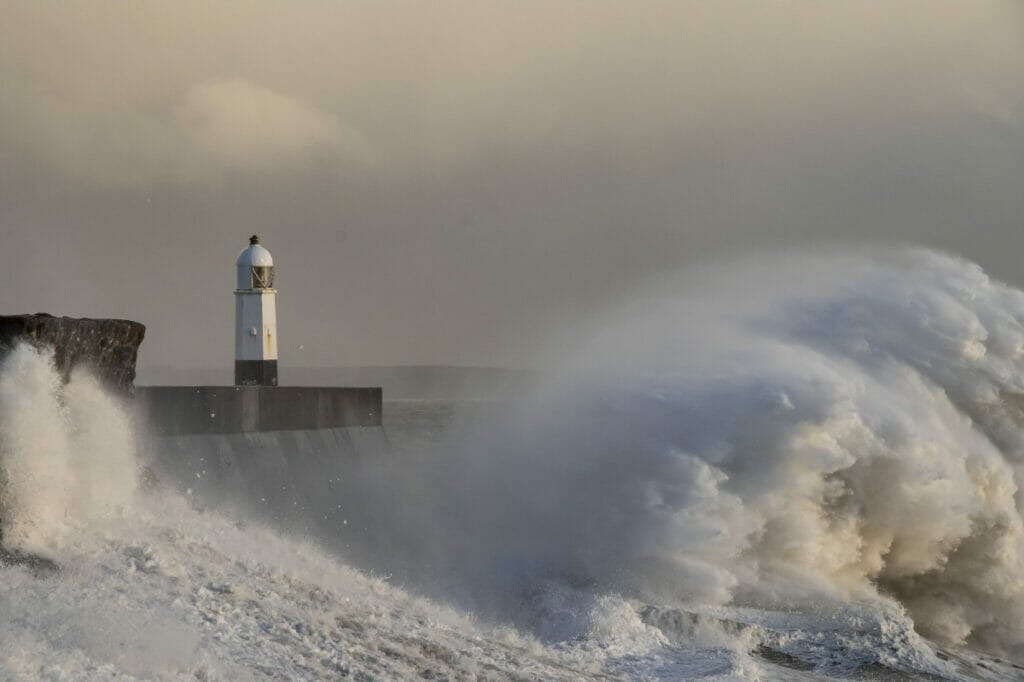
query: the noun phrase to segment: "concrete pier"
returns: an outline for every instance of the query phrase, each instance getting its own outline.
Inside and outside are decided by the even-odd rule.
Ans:
[[[329,527],[339,521],[333,517],[344,509],[344,484],[365,459],[383,455],[391,448],[382,424],[382,392],[380,388],[238,386],[138,386],[135,397],[140,453],[158,480],[182,490],[211,508],[247,510],[261,520]]]
[[[311,512],[319,510],[326,514],[346,503],[343,494],[345,483],[365,459],[380,456],[388,450],[389,444],[383,428],[378,426],[220,434],[187,434],[155,436],[143,440],[141,455],[147,460],[158,480],[174,483],[175,487],[197,497],[213,508],[242,507],[256,510],[269,519],[308,518]]]
[[[382,427],[382,388],[340,387],[196,386],[138,386],[135,397],[138,413],[150,433],[161,435],[242,433],[363,427]]]

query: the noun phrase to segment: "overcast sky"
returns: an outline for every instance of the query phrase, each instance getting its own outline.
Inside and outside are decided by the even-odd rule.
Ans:
[[[449,364],[531,366],[545,339],[665,271],[754,251],[836,243],[911,241],[962,254],[1002,279],[1024,286],[1024,11],[1014,2],[678,2],[511,2],[2,2],[0,9],[0,311],[129,317],[149,326],[141,363],[230,367],[233,351],[234,259],[255,232],[278,263],[280,360],[291,365]]]

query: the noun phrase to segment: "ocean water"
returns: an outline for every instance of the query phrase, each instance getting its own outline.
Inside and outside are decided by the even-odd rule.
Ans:
[[[764,256],[741,263],[663,277],[553,342],[547,379],[525,395],[500,401],[396,401],[385,406],[392,453],[353,463],[338,500],[347,513],[312,518],[301,534],[254,508],[228,510],[146,473],[146,435],[134,432],[123,407],[84,373],[62,387],[45,352],[16,348],[0,366],[0,522],[7,550],[0,573],[0,679],[916,679],[1024,680],[1024,505],[1019,484],[1024,456],[1024,293],[991,279],[970,262],[918,248],[838,255]]]

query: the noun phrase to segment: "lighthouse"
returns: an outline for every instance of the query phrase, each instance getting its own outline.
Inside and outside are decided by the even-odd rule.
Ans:
[[[237,286],[235,291],[236,307],[235,385],[247,385],[277,386],[278,381],[278,367],[276,315],[273,260],[269,251],[262,247],[258,236],[253,235],[247,248],[241,251],[237,260]]]

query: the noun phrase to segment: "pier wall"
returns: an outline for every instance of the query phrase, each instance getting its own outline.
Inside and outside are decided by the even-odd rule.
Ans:
[[[159,485],[170,485],[208,508],[242,510],[266,521],[311,527],[334,528],[339,521],[333,517],[346,511],[346,486],[351,484],[352,476],[368,459],[382,456],[390,446],[382,427],[347,427],[341,428],[221,434],[181,434],[149,437],[141,443],[141,455],[148,463]]]
[[[299,527],[334,528],[340,521],[333,516],[345,513],[345,484],[351,485],[352,473],[371,459],[384,455],[391,448],[381,420],[382,393],[380,388],[213,386],[138,386],[135,397],[140,451],[159,485],[172,485],[207,507],[244,510],[244,515]]]
[[[242,433],[359,427],[380,427],[382,423],[382,392],[381,388],[248,386],[138,386],[136,390],[135,401],[138,413],[149,432],[158,435]]]

